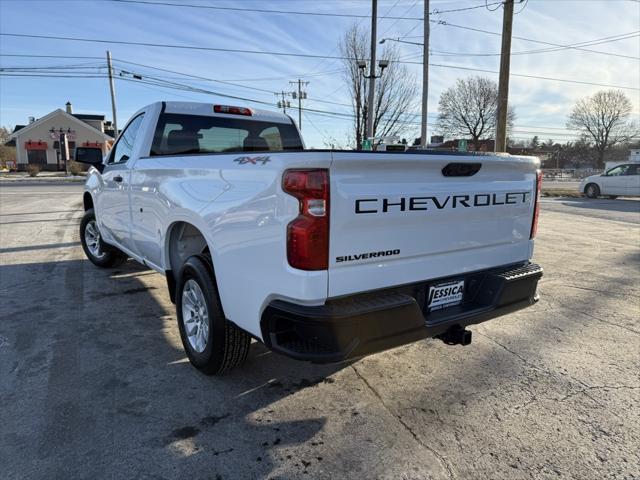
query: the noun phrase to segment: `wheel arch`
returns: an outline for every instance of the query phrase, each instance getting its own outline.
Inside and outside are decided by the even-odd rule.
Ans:
[[[85,191],[83,197],[83,205],[85,213],[87,210],[94,208],[94,204],[92,195],[87,191]]]
[[[180,220],[174,222],[169,225],[165,238],[164,254],[165,258],[165,272],[171,300],[175,304],[175,292],[178,273],[188,258],[194,255],[203,254],[211,254],[211,249],[208,241],[200,229],[196,226],[189,222]]]

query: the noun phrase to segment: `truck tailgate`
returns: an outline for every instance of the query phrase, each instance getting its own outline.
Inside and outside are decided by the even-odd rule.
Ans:
[[[533,157],[400,153],[334,152],[330,173],[331,191],[330,223],[329,297],[333,297],[465,273],[528,260],[532,254],[533,243],[530,236],[535,201],[536,173],[540,161]]]

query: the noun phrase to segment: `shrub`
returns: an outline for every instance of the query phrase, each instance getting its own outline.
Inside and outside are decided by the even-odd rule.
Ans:
[[[69,163],[69,172],[73,175],[75,176],[80,175],[84,172],[80,164],[72,160]]]
[[[36,177],[41,170],[41,166],[34,164],[31,164],[27,165],[26,169],[30,177]]]

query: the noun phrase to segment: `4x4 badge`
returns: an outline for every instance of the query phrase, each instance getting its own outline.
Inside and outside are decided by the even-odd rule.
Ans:
[[[270,161],[270,156],[257,156],[255,157],[244,156],[236,158],[232,161],[236,162],[240,165],[247,164],[251,164],[255,165],[259,162],[261,162],[263,166],[264,165],[268,162]]]

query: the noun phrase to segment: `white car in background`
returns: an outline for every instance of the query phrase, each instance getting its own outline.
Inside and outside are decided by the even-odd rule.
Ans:
[[[583,179],[580,185],[580,192],[584,193],[588,198],[597,198],[600,196],[607,196],[614,199],[618,196],[640,196],[640,163],[625,163],[610,169],[599,175],[594,175]]]

